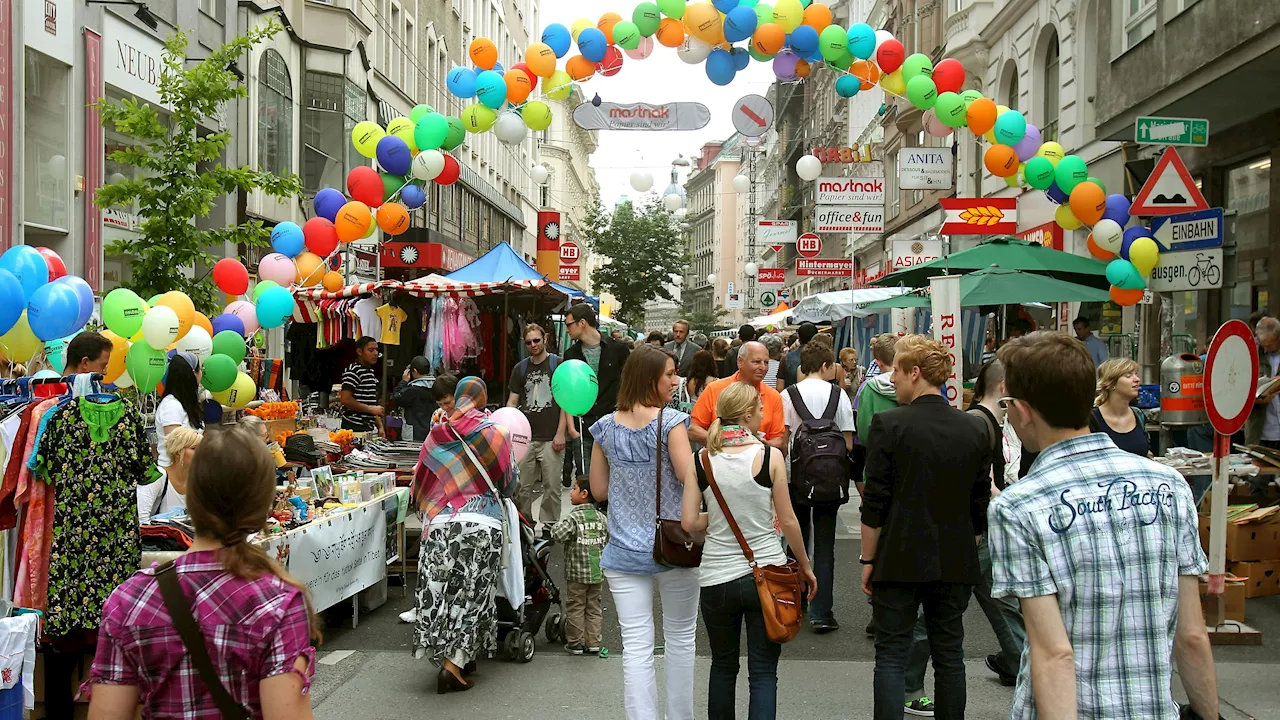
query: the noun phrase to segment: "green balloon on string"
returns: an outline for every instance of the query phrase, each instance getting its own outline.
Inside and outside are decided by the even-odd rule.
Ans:
[[[596,374],[587,363],[579,360],[569,360],[561,363],[554,373],[552,380],[552,389],[553,397],[564,411],[573,416],[582,416],[594,406],[599,390]]]
[[[758,62],[767,62],[773,60],[775,55],[764,54],[756,50],[754,46],[750,46],[748,49],[750,56]]]
[[[1095,177],[1089,177],[1087,181],[1096,184],[1100,188],[1101,188],[1104,194],[1106,193],[1106,187],[1104,183],[1099,179]]]
[[[419,104],[412,109],[409,116],[409,120],[416,125],[424,116],[434,111],[430,105],[423,104]]]
[[[165,351],[153,349],[147,342],[135,342],[130,348],[126,357],[126,369],[130,377],[141,392],[152,392],[163,379],[167,368],[168,359]]]
[[[214,335],[211,352],[215,355],[224,355],[231,359],[234,365],[239,365],[243,360],[247,351],[245,339],[233,330],[223,330]]]
[[[256,303],[260,295],[269,288],[280,287],[279,284],[271,280],[264,280],[257,283],[254,288],[251,295],[251,302]]]
[[[444,142],[440,147],[441,150],[450,151],[461,145],[465,138],[466,133],[464,124],[460,118],[449,116],[447,120],[449,128]]]
[[[238,370],[238,364],[226,355],[216,353],[203,360],[202,369],[201,384],[211,392],[221,392],[230,388],[237,378]]]
[[[406,183],[404,178],[385,173],[380,173],[384,188],[383,197],[384,202],[388,201],[395,197]]]

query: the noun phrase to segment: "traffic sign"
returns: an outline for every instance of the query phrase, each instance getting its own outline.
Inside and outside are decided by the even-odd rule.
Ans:
[[[791,294],[789,289],[783,289],[778,292],[779,297],[784,301],[789,299]]]
[[[1210,209],[1176,150],[1171,147],[1165,150],[1157,162],[1153,171],[1132,203],[1130,214],[1136,216],[1161,216]]]
[[[733,106],[732,120],[736,130],[745,137],[758,137],[766,133],[772,125],[774,117],[774,110],[772,105],[765,97],[755,94],[749,94],[739,99]]]
[[[1162,252],[1217,248],[1222,247],[1223,241],[1224,212],[1222,208],[1210,208],[1212,209],[1175,215],[1160,216],[1152,219],[1150,227]]]
[[[1135,140],[1140,144],[1193,146],[1203,147],[1208,145],[1209,124],[1207,119],[1155,117],[1139,117],[1135,124]]]
[[[1254,405],[1258,381],[1258,357],[1255,336],[1244,321],[1230,320],[1217,331],[1210,345],[1204,370],[1204,395],[1207,414],[1214,429],[1229,437],[1243,427]]]
[[[804,233],[797,238],[797,251],[803,258],[813,258],[820,254],[822,250],[822,241],[820,236],[814,233]]]
[[[578,245],[571,241],[562,241],[559,250],[560,262],[566,264],[576,264],[580,258],[580,249]]]
[[[772,291],[767,290],[760,293],[760,300],[761,306],[765,308],[771,308],[777,306],[777,295]]]
[[[1169,292],[1217,289],[1221,288],[1224,274],[1223,265],[1223,251],[1220,247],[1182,252],[1160,252],[1148,282],[1148,289],[1157,292]]]

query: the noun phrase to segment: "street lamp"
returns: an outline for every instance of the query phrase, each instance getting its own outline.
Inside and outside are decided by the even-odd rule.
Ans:
[[[711,273],[706,276],[706,280],[708,284],[714,285],[716,283],[717,277],[714,273]]]
[[[752,262],[748,262],[744,267],[745,274],[749,277],[756,277],[758,272],[758,267],[756,263]]]

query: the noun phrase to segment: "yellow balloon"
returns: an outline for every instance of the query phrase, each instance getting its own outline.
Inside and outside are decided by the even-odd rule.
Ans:
[[[900,69],[890,73],[882,75],[880,85],[885,92],[898,96],[904,96],[906,92],[906,84]]]
[[[16,324],[6,333],[0,337],[0,351],[10,363],[27,363],[43,347],[43,343],[33,333],[28,323],[27,311],[23,310]]]
[[[1012,175],[1003,178],[1008,186],[1012,188],[1017,188],[1021,185],[1021,180],[1025,167],[1025,163],[1020,163],[1019,170]]]
[[[211,393],[214,399],[224,406],[238,409],[245,407],[254,399],[257,389],[252,379],[245,372],[239,372],[231,387],[224,391]]]
[[[774,22],[782,28],[784,32],[790,33],[803,23],[804,8],[799,0],[780,0],[775,4],[773,12]]]
[[[389,122],[386,129],[386,133],[400,138],[407,144],[411,152],[416,152],[418,149],[414,138],[415,124],[407,118],[403,117],[396,117]]]
[[[125,373],[126,367],[126,358],[130,346],[129,342],[108,330],[104,330],[100,333],[111,342],[112,348],[107,367],[104,372],[104,380],[108,383],[113,383]]]
[[[356,149],[362,156],[372,159],[376,157],[376,148],[378,143],[386,134],[382,127],[371,121],[366,120],[356,124],[352,131],[352,141]]]
[[[994,126],[983,136],[990,144],[998,144],[995,138],[994,131]],[[1002,105],[997,105],[997,118],[1011,109],[1006,106]]]
[[[1065,230],[1074,230],[1079,228],[1082,224],[1075,216],[1068,205],[1060,205],[1055,212],[1055,221]]]
[[[1129,251],[1129,260],[1144,277],[1149,277],[1158,261],[1159,249],[1155,241],[1146,237],[1139,237],[1130,244]]]
[[[1049,160],[1055,168],[1066,154],[1064,148],[1057,142],[1050,141],[1042,144],[1036,154]]]
[[[546,130],[549,126],[552,120],[552,113],[550,108],[546,103],[539,101],[530,101],[524,107],[522,111],[522,118],[526,125],[530,130],[537,131]]]
[[[563,100],[568,98],[572,90],[572,79],[568,73],[562,70],[557,70],[548,78],[544,82],[544,92],[547,98],[554,100]]]
[[[574,21],[570,28],[572,39],[576,42],[580,32],[584,29],[595,26],[595,23],[587,19],[581,18]]]
[[[482,133],[487,131],[496,123],[497,116],[494,110],[484,105],[476,103],[471,105],[464,109],[460,116],[466,131],[470,133]]]

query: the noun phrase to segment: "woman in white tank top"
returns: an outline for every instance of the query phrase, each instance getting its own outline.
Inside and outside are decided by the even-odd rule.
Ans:
[[[782,646],[768,639],[752,571],[708,483],[703,462],[710,462],[716,483],[759,565],[784,565],[787,560],[774,527],[775,516],[789,544],[802,548],[801,531],[789,498],[783,455],[756,438],[763,412],[757,389],[744,383],[733,383],[720,394],[716,407],[717,417],[708,430],[708,450],[696,458],[696,478],[685,478],[681,524],[690,532],[707,532],[699,573],[701,614],[708,633],[712,654],[708,703],[709,720],[733,719],[742,623],[746,624],[750,697],[749,720],[771,720],[776,717],[777,666]],[[804,554],[797,558],[812,598],[816,589],[816,579]]]

